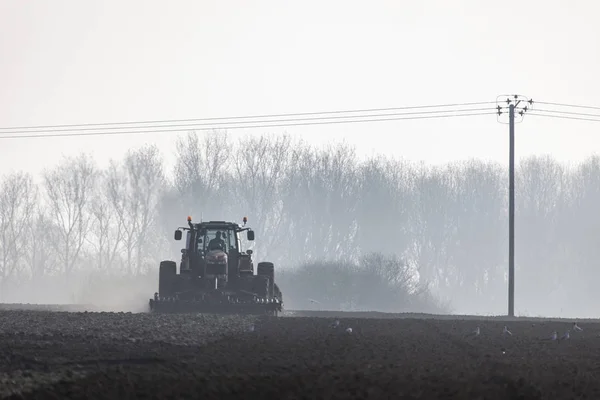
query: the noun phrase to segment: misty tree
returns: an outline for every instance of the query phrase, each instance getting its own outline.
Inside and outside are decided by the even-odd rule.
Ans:
[[[377,157],[366,160],[359,168],[360,193],[357,214],[358,231],[356,240],[361,249],[367,252],[379,252],[392,253],[402,256],[410,246],[412,242],[412,236],[410,230],[410,213],[414,212],[413,192],[411,186],[411,178],[414,172],[408,163]]]
[[[413,243],[409,251],[410,257],[417,263],[421,277],[431,283],[439,290],[449,290],[453,276],[447,267],[450,263],[450,256],[448,248],[457,230],[455,218],[452,212],[456,198],[456,190],[451,176],[445,168],[434,167],[428,168],[422,166],[415,171],[414,184],[414,201],[418,205],[411,214],[410,219],[411,233],[414,239]],[[454,279],[455,283],[460,279]]]
[[[197,133],[191,132],[184,138],[178,138],[176,145],[176,159],[174,173],[174,186],[182,200],[180,206],[184,218],[188,215],[192,214],[196,215],[201,214],[212,216],[216,219],[223,219],[223,207],[229,198],[223,187],[227,180],[227,173],[231,166],[231,145],[227,132],[214,131],[206,134],[201,139]]]
[[[148,246],[155,235],[159,235],[157,212],[165,180],[161,156],[157,146],[146,146],[137,150],[130,150],[121,163],[111,162],[107,175],[108,195],[118,222],[118,228],[122,235],[122,241],[125,252],[126,272],[140,274],[149,255],[154,254],[155,248]]]
[[[290,157],[287,173],[282,182],[283,205],[286,224],[282,229],[288,239],[285,245],[289,249],[283,254],[291,255],[293,260],[331,260],[357,257],[360,249],[356,247],[355,239],[357,228],[356,212],[359,200],[360,185],[356,167],[358,161],[352,148],[343,144],[321,150],[300,143],[295,145]]]
[[[378,253],[367,253],[354,260],[344,259],[325,261],[314,261],[301,264],[297,269],[285,272],[280,282],[286,304],[291,303],[294,308],[305,309],[321,309],[350,311],[419,312],[446,312],[446,307],[431,295],[426,285],[419,283],[412,273],[411,268],[400,256]]]
[[[66,157],[54,168],[45,172],[43,178],[48,205],[48,212],[57,228],[57,235],[51,242],[55,249],[58,259],[62,266],[67,277],[71,274],[79,259],[80,254],[84,246],[86,237],[89,233],[91,216],[88,206],[94,193],[94,189],[98,171],[91,157],[81,153],[78,157]]]
[[[121,163],[114,160],[110,160],[106,173],[106,182],[108,189],[107,194],[116,217],[117,228],[121,234],[122,248],[124,253],[124,268],[127,274],[132,274],[137,224],[137,219],[132,217],[132,209],[135,216],[135,208],[136,204],[131,202],[128,185],[129,186],[128,177],[124,167]]]
[[[561,210],[556,220],[556,227],[554,231],[557,235],[559,244],[554,248],[558,264],[556,268],[561,274],[560,284],[564,290],[568,290],[568,303],[579,310],[583,310],[596,313],[595,301],[598,297],[597,282],[600,277],[600,271],[597,266],[600,255],[599,237],[600,215],[597,208],[600,203],[600,157],[596,155],[589,158],[576,167],[569,170],[567,175],[569,184],[563,187],[562,195]],[[539,273],[546,273],[543,269]]]
[[[286,260],[282,259],[285,264],[289,264],[289,260],[310,260],[310,239],[306,234],[312,227],[312,222],[306,196],[312,170],[314,166],[314,153],[311,148],[302,141],[299,141],[293,145],[288,154],[289,159],[287,171],[280,184],[280,196],[283,202],[283,209],[285,221],[282,226],[280,235],[281,247],[285,249]]]
[[[38,197],[38,192],[31,175],[21,172],[16,172],[4,178],[0,186],[0,293],[10,279],[18,279],[26,266],[27,251],[29,244],[29,238],[25,233],[34,221],[32,217]]]
[[[561,203],[567,176],[563,167],[550,157],[532,157],[521,161],[516,178],[516,182],[518,191],[515,195],[516,207],[516,222],[518,229],[515,234],[516,248],[516,262],[520,278],[517,284],[521,298],[526,301],[534,301],[544,297],[549,300],[539,302],[549,304],[551,298],[556,299],[558,305],[561,294],[555,291],[560,287],[561,274],[560,270],[565,260],[561,256],[562,244],[558,241],[557,222],[561,212]]]
[[[460,288],[454,295],[454,303],[464,307],[477,298],[483,309],[492,307],[486,300],[504,305],[507,291],[497,292],[505,281],[507,241],[507,176],[504,169],[493,163],[471,160],[451,165],[447,171],[452,177],[456,192],[451,213],[454,217],[456,230],[452,240],[448,245],[449,263],[447,267],[453,272],[448,278],[451,282],[451,289]]]
[[[354,240],[358,229],[356,215],[359,200],[360,184],[356,166],[358,162],[355,149],[343,143],[333,146],[329,146],[318,153],[315,162],[310,178],[308,189],[310,194],[307,198],[311,213],[312,230],[307,233],[311,239],[311,245],[313,253],[316,257],[328,257],[340,255],[351,258],[358,255],[359,251]]]
[[[123,225],[119,219],[111,201],[111,192],[110,177],[107,171],[102,171],[99,174],[93,197],[89,204],[90,212],[92,216],[91,229],[91,234],[88,238],[89,245],[93,251],[91,255],[95,260],[96,268],[100,270],[110,269],[114,266],[119,254],[122,243],[123,235]]]
[[[230,211],[241,216],[250,215],[252,227],[256,231],[257,241],[256,248],[260,249],[262,258],[269,258],[284,238],[281,234],[285,223],[282,200],[280,191],[282,182],[286,175],[289,159],[288,154],[291,149],[292,142],[289,136],[282,136],[278,138],[270,138],[264,135],[260,137],[248,137],[240,141],[232,160],[233,169],[231,182],[229,182],[230,204],[235,205]]]
[[[63,268],[60,267],[57,255],[57,250],[54,239],[60,235],[60,230],[58,226],[48,214],[48,209],[37,203],[32,211],[30,224],[26,228],[25,235],[30,239],[27,240],[28,246],[25,257],[29,270],[32,281],[39,281],[45,276],[63,272]]]

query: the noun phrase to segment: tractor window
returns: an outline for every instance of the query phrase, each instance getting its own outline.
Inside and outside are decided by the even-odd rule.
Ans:
[[[234,230],[222,229],[208,229],[205,235],[199,237],[202,239],[202,243],[198,243],[198,249],[207,252],[212,249],[208,247],[212,244],[216,247],[219,242],[217,238],[217,232],[221,232],[220,238],[224,246],[223,250],[228,253],[231,248],[236,248],[236,235]]]

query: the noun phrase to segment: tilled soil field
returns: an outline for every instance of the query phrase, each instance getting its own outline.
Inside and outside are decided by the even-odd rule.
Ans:
[[[572,321],[516,320],[506,322],[496,319],[440,320],[436,319],[394,318],[281,317],[277,318],[193,315],[162,315],[115,313],[58,312],[14,310],[0,312],[0,398],[11,399],[81,398],[92,399],[163,398],[315,399],[356,398],[424,399],[445,398],[470,399],[600,399],[600,323],[588,321],[578,322],[583,331],[571,331],[570,339],[558,341],[547,340],[555,329],[561,336],[574,325]],[[506,324],[513,335],[502,333]],[[469,336],[478,326],[479,336]],[[337,318],[339,326],[331,327]]]

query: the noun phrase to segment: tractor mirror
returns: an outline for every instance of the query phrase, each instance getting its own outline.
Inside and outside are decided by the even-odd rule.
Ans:
[[[182,231],[180,230],[176,230],[174,235],[174,239],[178,241],[182,239]]]
[[[254,231],[252,230],[248,230],[247,233],[247,240],[252,241],[255,239]]]

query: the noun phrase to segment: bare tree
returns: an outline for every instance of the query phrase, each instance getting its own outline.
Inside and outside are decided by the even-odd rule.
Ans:
[[[565,172],[565,182],[554,218],[556,226],[555,232],[557,245],[552,248],[563,292],[568,289],[569,299],[568,304],[579,312],[595,314],[595,305],[600,298],[597,288],[597,283],[600,278],[600,272],[598,268],[598,261],[600,257],[600,247],[598,243],[600,220],[598,209],[600,202],[600,156],[596,155],[590,157],[571,170]],[[538,266],[538,272],[547,274],[545,266]]]
[[[307,199],[310,206],[313,227],[310,233],[312,240],[312,247],[315,257],[332,256],[337,258],[341,255],[351,258],[359,254],[359,249],[355,240],[358,229],[356,215],[359,202],[360,186],[360,180],[356,166],[358,162],[355,149],[344,143],[329,146],[318,153],[310,178],[309,195]]]
[[[26,254],[26,258],[32,280],[34,281],[42,279],[47,274],[57,272],[62,272],[62,268],[59,268],[55,243],[54,238],[60,235],[58,227],[48,215],[48,210],[38,203],[33,210],[31,218],[31,222],[27,228],[25,235],[29,237],[28,245],[28,250]]]
[[[176,159],[174,175],[174,184],[183,200],[181,206],[185,214],[200,213],[208,214],[214,212],[217,218],[222,216],[221,202],[222,197],[226,192],[223,186],[226,182],[228,169],[230,169],[231,145],[226,132],[214,131],[209,134],[205,134],[201,140],[196,132],[189,133],[185,138],[180,138],[177,142]]]
[[[94,191],[94,187],[97,176],[97,169],[91,158],[84,154],[74,157],[65,157],[58,166],[44,173],[44,182],[48,203],[49,214],[58,228],[59,236],[53,241],[59,260],[63,266],[66,277],[70,275],[77,262],[84,245],[86,237],[89,233],[91,215],[88,210],[88,206]]]
[[[283,221],[282,203],[280,193],[281,182],[285,176],[289,159],[288,154],[291,149],[291,138],[285,135],[278,138],[270,138],[264,135],[258,138],[250,137],[241,142],[233,158],[233,182],[230,186],[231,202],[237,205],[233,210],[252,218],[252,225],[260,239],[258,247],[262,250],[262,257],[269,257],[275,249],[281,238],[280,231]]]
[[[418,205],[411,214],[410,223],[414,239],[414,243],[410,250],[411,259],[415,261],[419,267],[419,274],[426,280],[434,285],[439,289],[449,285],[446,277],[451,273],[446,268],[450,262],[450,256],[448,252],[448,247],[456,228],[453,213],[453,203],[456,197],[456,192],[452,178],[445,168],[427,168],[423,167],[416,171],[414,179],[414,200]]]
[[[401,257],[412,242],[409,225],[409,216],[414,207],[412,188],[410,186],[410,179],[414,172],[408,163],[398,162],[377,157],[365,161],[359,168],[360,195],[357,215],[359,228],[357,240],[362,252],[393,252]]]
[[[356,166],[358,162],[354,150],[343,142],[321,150],[306,146],[302,143],[294,145],[289,157],[287,171],[280,183],[278,193],[283,200],[283,217],[276,214],[279,221],[283,223],[279,235],[288,239],[285,243],[288,249],[281,249],[281,254],[298,262],[305,260],[318,260],[355,259],[360,251],[354,240],[358,231],[356,213],[359,200],[360,184]]]
[[[309,193],[308,189],[313,171],[316,154],[311,147],[300,141],[292,146],[288,155],[289,161],[287,170],[280,187],[280,197],[283,202],[281,222],[283,227],[280,234],[281,239],[285,239],[281,249],[274,258],[280,258],[288,264],[290,259],[299,261],[310,259],[311,253],[311,242],[309,234],[313,229],[312,211],[307,203]]]
[[[103,170],[99,175],[93,198],[90,203],[90,212],[92,216],[92,225],[91,234],[88,240],[89,244],[94,251],[93,257],[96,257],[96,267],[100,270],[108,269],[113,267],[118,255],[122,243],[123,233],[123,226],[120,222],[118,216],[113,207],[110,194],[111,189],[108,172]]]
[[[126,269],[129,274],[142,272],[147,253],[152,250],[148,245],[149,235],[159,235],[156,227],[158,206],[165,180],[161,156],[157,146],[147,146],[135,151],[129,151],[121,165],[112,161],[108,171],[108,195],[113,208],[117,216],[119,232],[122,232],[122,239],[126,254]]]
[[[131,216],[138,220],[137,226],[138,226],[136,241],[136,273],[141,273],[143,268],[144,261],[148,258],[145,255],[152,252],[153,246],[148,246],[150,242],[158,233],[154,228],[157,221],[156,213],[165,181],[162,159],[159,149],[155,146],[147,146],[137,151],[129,153],[125,162],[132,186],[132,204],[136,204],[133,208],[138,213]]]
[[[457,163],[449,167],[448,171],[454,183],[456,194],[452,211],[454,218],[454,227],[452,239],[448,244],[449,265],[445,266],[452,273],[445,278],[451,282],[449,290],[453,293],[454,304],[459,307],[468,307],[475,302],[478,312],[484,312],[492,307],[498,312],[504,310],[506,281],[505,277],[507,262],[507,210],[506,169],[496,164],[473,160]],[[456,291],[456,287],[462,290]]]
[[[26,265],[26,255],[29,242],[28,235],[24,234],[33,221],[32,217],[38,198],[38,194],[31,175],[19,171],[6,177],[0,186],[0,278],[3,289],[11,278],[23,278],[17,275],[23,272]]]
[[[556,300],[557,304],[561,301],[560,296],[555,290],[559,288],[561,263],[557,263],[558,250],[562,247],[561,243],[556,241],[557,235],[556,231],[559,214],[557,206],[560,201],[567,176],[563,167],[552,158],[547,157],[532,157],[521,162],[516,179],[517,189],[519,194],[516,198],[516,224],[519,224],[519,231],[515,234],[516,248],[515,255],[520,281],[522,303],[536,303],[542,293]]]
[[[128,176],[122,164],[111,159],[107,172],[107,176],[108,196],[116,217],[117,228],[121,235],[122,246],[125,253],[125,271],[129,274],[133,274],[133,261],[138,219],[132,217],[131,213],[137,214],[136,205],[131,199]]]

